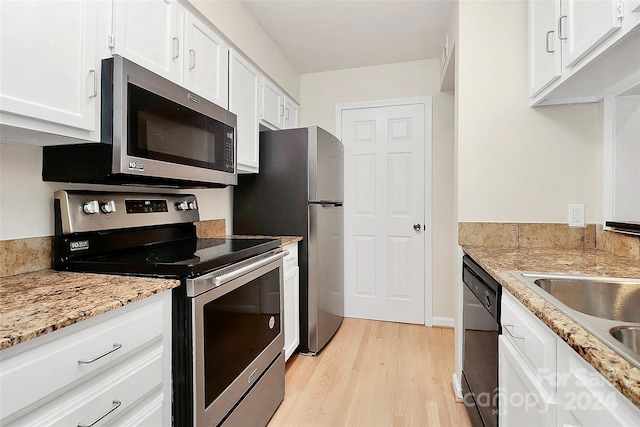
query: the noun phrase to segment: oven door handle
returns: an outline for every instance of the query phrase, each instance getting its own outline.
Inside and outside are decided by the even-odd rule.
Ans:
[[[229,273],[221,275],[215,278],[214,281],[216,287],[220,286],[252,271],[259,268],[269,264],[273,262],[283,258],[289,254],[289,252],[285,250],[251,264],[242,267]]]

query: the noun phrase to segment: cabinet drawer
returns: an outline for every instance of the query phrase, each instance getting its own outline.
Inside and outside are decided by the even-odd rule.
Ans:
[[[298,266],[298,243],[296,242],[288,245],[283,248],[290,253],[284,258],[283,263],[283,267],[285,273],[294,268]]]
[[[41,345],[34,346],[39,338],[34,339],[27,351],[14,353],[9,357],[0,359],[0,419],[5,419],[31,404],[73,384],[87,379],[126,357],[142,345],[156,340],[160,341],[163,334],[163,317],[172,315],[163,302],[166,300],[156,296],[133,304],[143,304],[136,308],[124,307],[88,320],[91,326],[82,327],[83,322],[72,326],[79,327],[72,333],[68,333],[63,329],[42,337],[45,342]],[[59,331],[63,336],[57,339],[50,339]]]
[[[521,355],[524,360],[551,390],[555,390],[555,382],[552,373],[556,372],[556,340],[554,335],[537,317],[527,310],[524,306],[505,290],[503,290],[501,312],[502,335],[506,338]]]
[[[57,425],[64,426],[88,426],[96,424],[99,419],[102,425],[114,421],[121,414],[131,408],[145,396],[161,386],[167,380],[163,378],[163,355],[164,349],[162,345],[158,344],[132,357],[65,394],[30,412],[26,415],[7,425],[7,427],[30,426],[28,427]]]

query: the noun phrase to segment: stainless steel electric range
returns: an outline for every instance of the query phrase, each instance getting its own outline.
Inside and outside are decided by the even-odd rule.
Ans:
[[[179,278],[183,285],[173,290],[172,326],[172,354],[173,426],[266,425],[284,397],[284,363],[282,321],[283,250],[279,239],[251,239],[197,238],[195,222],[199,220],[198,203],[195,196],[182,194],[111,193],[61,190],[54,194],[55,213],[54,266],[57,270]]]

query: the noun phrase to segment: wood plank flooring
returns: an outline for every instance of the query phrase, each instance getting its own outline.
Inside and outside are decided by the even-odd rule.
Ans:
[[[315,357],[293,355],[287,363],[285,383],[285,398],[267,427],[346,426],[350,427],[423,426],[471,426],[464,405],[455,402],[450,381],[454,370],[454,329],[346,318],[331,342]]]

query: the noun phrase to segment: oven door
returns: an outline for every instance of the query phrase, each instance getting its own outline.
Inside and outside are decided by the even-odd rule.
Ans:
[[[246,268],[227,274],[220,286],[191,299],[193,328],[194,358],[193,382],[195,426],[218,425],[248,391],[253,387],[283,350],[284,342],[282,331],[282,304],[281,285],[283,278],[282,257],[286,252],[281,252],[276,260],[266,264],[258,262],[259,267],[248,272]],[[284,398],[284,378],[281,378],[282,387],[273,387],[283,394],[278,403]]]

